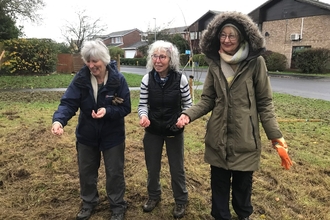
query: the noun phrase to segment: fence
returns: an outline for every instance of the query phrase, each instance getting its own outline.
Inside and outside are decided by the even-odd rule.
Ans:
[[[58,60],[56,70],[59,73],[75,73],[77,72],[83,67],[84,63],[82,59],[80,54],[58,54],[57,58]]]
[[[3,50],[0,55],[0,69],[1,71],[2,59],[4,55],[5,51],[6,50]]]

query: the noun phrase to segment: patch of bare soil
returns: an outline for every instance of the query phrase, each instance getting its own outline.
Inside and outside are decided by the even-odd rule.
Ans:
[[[55,137],[50,133],[51,115],[45,116],[47,120],[39,120],[37,116],[31,125],[18,110],[12,111],[1,106],[0,114],[0,219],[17,220],[25,219],[32,220],[49,220],[54,219],[73,220],[80,207],[79,186],[74,131],[77,118],[73,118],[65,130],[65,134],[61,137]],[[304,162],[295,161],[295,166],[289,171],[281,170],[279,159],[272,149],[265,146],[261,168],[254,176],[253,195],[254,212],[251,219],[325,219],[330,219],[329,211],[330,203],[330,186],[329,182],[330,168],[322,169],[310,167]],[[160,219],[173,219],[172,212],[174,202],[172,194],[169,171],[165,151],[162,163],[161,181],[162,185],[162,200],[158,207],[151,213],[143,213],[141,206],[147,200],[146,183],[146,171],[142,144],[143,130],[138,125],[137,114],[134,110],[126,119],[127,130],[125,175],[126,179],[126,199],[129,205],[126,215],[126,219]],[[191,220],[200,219],[210,220],[211,196],[209,179],[209,166],[203,162],[203,148],[196,150],[186,145],[185,156],[185,163],[189,201],[186,215],[183,219]],[[102,163],[99,172],[99,191],[101,202],[90,219],[110,219],[109,203],[106,197],[104,167]],[[38,100],[58,101],[62,93],[57,91],[49,93],[29,94],[18,93],[1,95],[0,101],[19,100],[26,103]],[[201,144],[204,133],[204,125],[202,121],[188,125],[185,132],[196,136]],[[13,127],[5,125],[5,121],[14,121],[22,120],[21,125]],[[237,219],[233,211],[233,219]],[[294,159],[294,150],[291,155]]]

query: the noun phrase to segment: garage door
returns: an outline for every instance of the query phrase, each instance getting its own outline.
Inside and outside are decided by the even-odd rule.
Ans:
[[[125,50],[125,58],[134,58],[136,51],[134,50]]]

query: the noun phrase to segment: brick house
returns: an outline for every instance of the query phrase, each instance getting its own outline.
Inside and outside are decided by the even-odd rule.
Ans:
[[[248,14],[254,21],[265,36],[266,44],[266,49],[283,54],[287,57],[288,64],[287,68],[294,68],[294,64],[292,62],[292,54],[297,50],[304,48],[323,48],[330,49],[330,5],[316,0],[269,0]],[[202,31],[206,29],[207,25],[216,15],[220,13],[219,11],[210,10],[192,24],[187,29],[190,33],[191,38],[194,51],[200,52],[199,41]]]
[[[114,32],[104,36],[99,36],[108,47],[119,47],[125,50],[125,58],[134,58],[137,52],[137,48],[133,46],[142,41],[141,40],[142,31],[139,30],[135,28],[135,29],[126,30]]]
[[[189,40],[189,35],[187,29],[186,31],[187,27],[188,26],[180,26],[182,27],[178,27],[163,29],[162,32],[167,34],[170,35],[179,34],[183,39],[188,40]]]
[[[134,29],[126,30],[122,31],[114,32],[107,35],[99,36],[94,37],[102,39],[105,44],[109,47],[118,47],[122,48],[125,52],[125,58],[132,58],[139,53],[137,49],[139,46],[143,45],[141,38],[142,32],[136,28]],[[62,73],[74,73],[80,70],[80,69],[84,64],[81,58],[81,54],[58,54],[57,59],[57,64],[56,71]]]
[[[330,49],[330,5],[316,0],[270,0],[265,3],[251,12],[249,14],[258,25],[265,37],[267,50],[269,50],[283,54],[287,57],[288,64],[287,68],[294,68],[294,64],[292,61],[292,55],[297,50],[305,48],[323,48]]]
[[[215,16],[220,13],[220,11],[210,10],[208,11],[184,30],[191,34],[189,35],[191,45],[193,52],[197,54],[200,53],[199,42],[203,30],[205,30],[208,24],[214,17]]]
[[[143,53],[137,49],[139,49],[139,47],[146,46],[148,43],[145,41],[140,41],[138,42],[137,42],[133,44],[126,47],[122,48],[125,52],[125,58],[126,58],[143,57],[144,55],[145,54],[141,54]]]
[[[142,52],[138,50],[139,47],[148,45],[148,37],[150,37],[152,35],[153,38],[154,33],[146,32],[141,32],[140,35],[140,41],[137,42],[133,44],[122,47],[123,50],[125,50],[125,58],[134,58],[135,56],[140,57],[142,57],[146,54],[142,54]],[[188,33],[184,30],[188,27],[187,26],[183,26],[181,27],[177,27],[164,29],[159,32],[165,33],[169,35],[176,34],[180,34],[184,39],[188,40]]]

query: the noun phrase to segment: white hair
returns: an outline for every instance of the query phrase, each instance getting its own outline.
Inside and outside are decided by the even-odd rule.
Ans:
[[[101,39],[97,39],[95,40],[85,41],[81,50],[81,54],[82,58],[85,63],[91,59],[91,58],[97,60],[102,60],[106,66],[110,62],[111,56],[110,58],[109,50],[106,45],[105,45]]]
[[[169,42],[161,40],[158,40],[149,46],[147,58],[147,63],[146,68],[148,72],[152,70],[153,68],[152,56],[154,52],[165,51],[166,51],[167,56],[170,58],[169,66],[170,64],[170,69],[177,71],[179,71],[180,63],[180,57],[179,52],[176,46]]]

